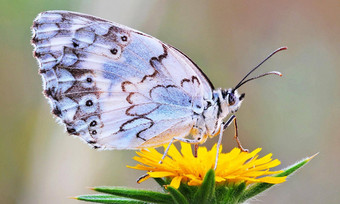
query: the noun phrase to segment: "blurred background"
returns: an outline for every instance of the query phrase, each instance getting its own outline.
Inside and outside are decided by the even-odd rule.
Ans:
[[[157,189],[157,184],[151,180],[137,186],[135,179],[143,173],[131,169],[127,169],[125,165],[136,165],[132,159],[135,151],[96,151],[77,139],[71,137],[66,134],[63,127],[57,124],[53,118],[46,100],[42,94],[42,87],[36,60],[32,57],[31,34],[30,28],[33,20],[39,12],[58,9],[69,10],[91,14],[132,27],[154,36],[180,49],[196,62],[209,77],[216,87],[232,87],[251,69],[275,49],[283,45],[290,48],[276,55],[262,66],[256,73],[275,70],[281,71],[284,75],[282,78],[270,77],[255,81],[244,86],[240,91],[245,92],[246,97],[241,109],[237,112],[240,138],[244,146],[252,150],[258,147],[263,147],[261,155],[271,153],[282,162],[280,169],[296,161],[319,152],[321,153],[305,167],[279,186],[253,201],[252,203],[340,203],[339,179],[340,155],[339,123],[340,119],[340,56],[340,0],[331,0],[271,1],[267,0],[249,1],[212,1],[129,0],[121,1],[87,0],[81,1],[55,0],[51,1],[33,0],[23,0],[11,1],[1,1],[0,12],[0,95],[0,128],[1,132],[0,153],[0,203],[81,203],[68,198],[76,195],[94,193],[85,187],[99,185],[112,185],[151,189]],[[225,134],[223,140],[224,151],[229,151],[237,144],[233,139],[233,130],[231,127]],[[215,137],[206,143],[209,147],[217,141]]]

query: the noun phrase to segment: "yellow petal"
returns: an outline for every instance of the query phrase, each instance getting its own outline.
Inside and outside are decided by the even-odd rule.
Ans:
[[[150,176],[148,175],[144,176],[143,176],[137,180],[138,185],[139,184],[144,181],[150,178]]]
[[[192,186],[196,186],[201,185],[203,181],[202,180],[192,179],[194,180],[190,180],[188,183],[188,185]]]
[[[191,159],[194,158],[192,154],[192,152],[191,145],[187,143],[181,143],[181,152],[184,158],[186,159],[191,158]]]
[[[262,182],[268,183],[275,184],[281,183],[286,181],[286,177],[265,177],[257,179],[260,180]]]
[[[171,176],[175,176],[176,175],[172,172],[161,172],[157,171],[159,172],[148,172],[148,175],[155,178],[159,178]]]
[[[173,178],[170,184],[170,186],[171,186],[177,189],[179,188],[181,180],[182,180],[182,176],[177,176]]]
[[[151,170],[154,168],[150,167],[143,166],[139,164],[135,165],[137,166],[128,166],[127,164],[128,169],[129,168],[140,170]]]
[[[179,151],[177,149],[175,145],[171,145],[171,146],[168,152],[168,155],[171,156],[172,159],[175,160],[179,160],[183,158]]]
[[[215,177],[216,182],[221,182],[225,181],[225,178],[218,176]]]

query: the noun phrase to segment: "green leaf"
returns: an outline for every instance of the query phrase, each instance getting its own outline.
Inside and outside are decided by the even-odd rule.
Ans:
[[[196,193],[194,198],[194,202],[192,203],[200,203],[205,204],[203,203],[211,204],[212,202],[216,202],[215,197],[215,173],[213,169],[210,169],[206,174],[202,183],[202,184]]]
[[[183,194],[176,189],[170,186],[168,186],[167,190],[169,191],[172,197],[174,202],[177,204],[189,204],[187,199],[185,198]]]
[[[102,203],[119,204],[146,204],[146,202],[139,201],[125,198],[121,198],[116,196],[108,195],[82,195],[77,197],[74,199],[85,201],[98,203]]]
[[[123,197],[130,198],[143,201],[155,203],[171,203],[172,199],[171,195],[163,193],[152,191],[143,190],[126,188],[120,187],[94,187],[93,190],[100,192],[114,195]]]
[[[248,199],[255,196],[264,191],[275,185],[276,184],[262,183],[258,183],[249,187],[243,194],[240,199],[240,202],[243,202]],[[276,175],[274,176],[276,177],[282,177],[287,176],[291,174],[303,166],[311,160],[315,155],[314,156],[307,158],[292,165],[282,170],[285,171]]]

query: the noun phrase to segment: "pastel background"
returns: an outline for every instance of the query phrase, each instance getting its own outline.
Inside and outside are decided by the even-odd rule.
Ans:
[[[92,0],[58,0],[19,0],[15,1],[5,0],[0,3],[0,177],[0,203],[42,203],[81,203],[68,197],[92,192],[86,187],[98,185],[115,185],[151,189],[157,189],[156,183],[151,180],[139,185],[134,180],[143,173],[124,167],[136,164],[132,159],[134,151],[95,151],[79,140],[66,135],[63,127],[55,123],[43,94],[36,60],[32,57],[31,34],[30,27],[35,16],[41,11],[58,9],[69,10],[91,14],[124,24],[152,35],[180,49],[194,60],[209,77],[216,87],[232,87],[253,67],[272,51],[281,46],[288,46],[289,50],[279,53],[262,66],[256,73],[274,70],[280,71],[285,75],[281,78],[270,77],[255,81],[242,87],[241,91],[246,93],[245,101],[237,114],[240,138],[244,146],[252,150],[258,147],[263,147],[261,156],[271,152],[282,161],[281,168],[320,151],[318,156],[304,168],[292,176],[285,182],[251,203],[340,203],[339,181],[340,155],[340,82],[340,0],[330,0],[273,1],[265,0],[211,1],[132,0],[118,1]],[[223,140],[224,151],[230,151],[236,144],[233,138],[233,129],[229,129],[225,134]],[[217,139],[211,139],[206,145],[210,147]]]

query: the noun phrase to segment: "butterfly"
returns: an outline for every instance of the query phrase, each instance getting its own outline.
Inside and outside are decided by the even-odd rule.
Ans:
[[[216,90],[208,78],[195,63],[179,50],[151,36],[128,27],[92,16],[68,11],[47,11],[39,14],[34,21],[32,29],[33,33],[32,43],[34,47],[34,55],[37,59],[40,67],[39,72],[42,76],[44,93],[50,103],[53,113],[66,127],[67,132],[82,139],[93,147],[99,149],[136,149],[148,147],[155,147],[178,140],[195,144],[202,143],[209,137],[221,136],[223,131],[232,121],[236,121],[235,115],[231,116],[228,121],[224,122],[225,118],[238,110],[246,94],[239,94],[237,89],[245,83],[256,78],[271,74],[281,75],[279,72],[269,72],[250,79],[246,79],[258,66],[246,75],[234,88]],[[272,53],[268,58],[275,53],[287,48],[283,47]],[[186,139],[190,134],[193,139]]]

